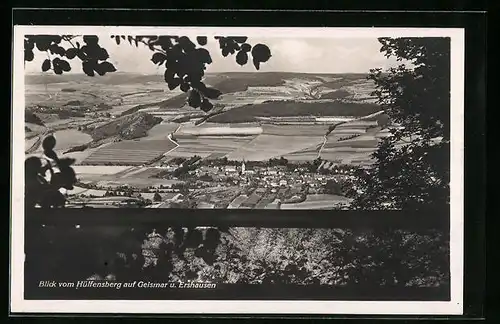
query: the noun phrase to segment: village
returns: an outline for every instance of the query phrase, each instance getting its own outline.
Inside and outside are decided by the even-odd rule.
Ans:
[[[205,160],[195,156],[189,159],[171,160],[158,167],[159,172],[152,177],[165,180],[165,184],[152,185],[145,188],[139,188],[129,185],[110,187],[80,183],[79,186],[95,190],[106,190],[101,197],[83,193],[72,196],[70,200],[74,203],[85,199],[86,206],[99,205],[109,205],[117,207],[158,208],[188,208],[209,209],[213,208],[232,209],[292,209],[301,208],[302,203],[304,208],[331,209],[346,205],[350,201],[343,196],[345,190],[344,186],[350,180],[355,169],[351,166],[339,167],[332,169],[320,168],[327,162],[321,161],[303,164],[289,164],[285,159],[274,159],[264,162],[247,161]]]

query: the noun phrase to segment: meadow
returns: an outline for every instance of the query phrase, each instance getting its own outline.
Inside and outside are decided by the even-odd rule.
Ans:
[[[245,145],[227,155],[229,160],[250,160],[261,161],[276,157],[280,157],[292,152],[296,151],[315,145],[320,144],[323,140],[323,136],[310,136],[272,135],[262,134],[257,137]]]
[[[91,154],[84,160],[83,164],[109,164],[136,165],[140,165],[151,161],[162,156],[165,153],[177,147],[174,143],[167,139],[165,140],[159,140],[137,141],[133,140],[127,141],[116,142],[98,149],[97,151]]]
[[[237,137],[229,136],[220,137],[216,136],[204,136],[202,137],[196,137],[186,138],[180,137],[177,139],[178,147],[167,154],[167,156],[178,157],[190,157],[196,155],[203,157],[206,157],[215,154],[229,154],[253,140],[253,136],[235,136]]]

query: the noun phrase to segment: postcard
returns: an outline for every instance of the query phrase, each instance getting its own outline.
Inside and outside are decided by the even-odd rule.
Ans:
[[[100,26],[19,26],[14,26],[13,73],[11,260],[11,311],[33,313],[134,313],[279,314],[454,315],[463,313],[464,29],[445,28],[307,28]]]

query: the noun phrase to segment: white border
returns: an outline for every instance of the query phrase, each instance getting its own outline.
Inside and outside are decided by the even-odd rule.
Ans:
[[[464,227],[463,214],[464,104],[464,29],[444,28],[293,28],[219,27],[168,27],[82,26],[14,26],[13,67],[12,147],[11,210],[11,283],[10,301],[11,312],[34,313],[188,313],[263,314],[354,314],[377,315],[459,315],[463,313],[463,233]],[[114,300],[92,301],[60,301],[24,300],[23,294],[24,272],[24,185],[24,126],[24,80],[23,35],[32,33],[60,34],[63,29],[65,34],[93,34],[100,35],[123,34],[162,34],[194,36],[201,34],[209,36],[242,34],[247,36],[288,38],[303,37],[326,38],[409,37],[451,37],[451,184],[451,227],[450,231],[451,293],[451,302],[445,302],[300,301],[145,301],[121,301]]]

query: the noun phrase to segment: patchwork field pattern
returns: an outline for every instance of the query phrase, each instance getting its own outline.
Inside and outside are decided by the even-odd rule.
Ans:
[[[167,154],[170,157],[190,157],[196,155],[203,157],[203,158],[217,154],[223,156],[235,150],[251,141],[255,137],[235,137],[231,136],[217,137],[203,136],[205,137],[178,138],[179,147]]]
[[[272,158],[280,157],[292,152],[304,149],[319,144],[323,141],[323,136],[312,136],[270,135],[264,134],[258,136],[253,140],[227,156],[231,160],[246,160],[263,161]]]
[[[129,165],[139,165],[150,162],[160,157],[167,152],[175,148],[177,146],[171,141],[167,139],[163,140],[133,141],[135,140],[116,142],[101,148],[84,160],[83,164],[96,164],[117,163]]]

